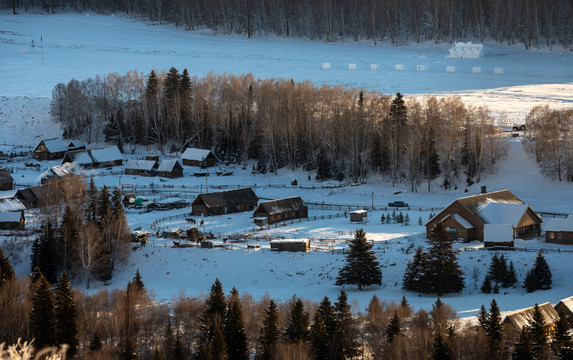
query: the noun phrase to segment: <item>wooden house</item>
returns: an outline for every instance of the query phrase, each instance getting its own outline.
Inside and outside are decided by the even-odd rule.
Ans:
[[[9,171],[5,168],[0,168],[0,191],[11,190],[15,189],[14,188],[14,180],[11,175]]]
[[[141,160],[129,159],[125,165],[125,174],[128,175],[151,176],[156,176],[157,174],[158,163],[154,160]]]
[[[240,188],[240,189],[200,194],[196,197],[192,203],[192,215],[219,215],[223,214],[254,210],[257,205],[258,198],[251,188]]]
[[[494,192],[487,193],[456,199],[426,223],[427,236],[438,222],[442,222],[448,231],[452,240],[460,239],[466,241],[473,240],[484,241],[484,224],[508,224],[512,226],[514,238],[531,235],[540,235],[542,220],[532,209],[509,190],[502,190]]]
[[[556,310],[558,314],[560,310],[563,310],[569,321],[571,329],[572,327],[573,329],[573,296],[561,300],[555,307],[555,311]]]
[[[353,222],[363,222],[367,221],[367,217],[368,211],[364,209],[360,209],[362,210],[355,210],[350,212],[350,221]]]
[[[178,160],[174,159],[163,159],[157,169],[157,174],[161,177],[174,178],[183,177],[183,168],[181,164]]]
[[[271,224],[292,219],[308,217],[308,208],[299,196],[262,202],[258,205],[253,214],[254,218],[267,218],[266,224]]]
[[[0,198],[0,212],[20,212],[26,210],[26,206],[21,202],[21,200],[16,197],[12,197],[14,198]]]
[[[518,338],[522,328],[529,326],[533,319],[534,307],[530,307],[513,313],[506,316],[502,322],[503,330],[507,338],[511,340],[514,340]],[[558,313],[549,302],[538,305],[545,319],[545,326],[547,335],[552,335],[555,331],[555,325],[558,319]]]
[[[271,251],[282,251],[301,252],[305,252],[310,250],[310,240],[299,240],[294,239],[290,240],[274,240],[270,242]]]
[[[216,156],[212,151],[208,150],[193,148],[187,148],[181,157],[183,165],[193,166],[210,167],[214,166],[218,162],[218,158]]]
[[[18,198],[27,209],[36,208],[41,206],[41,201],[43,198],[43,190],[44,190],[43,186],[33,186],[23,189],[19,189],[16,193],[16,198]]]
[[[37,160],[50,160],[59,159],[63,158],[65,154],[69,149],[68,144],[61,139],[56,138],[41,140],[33,152],[33,157]]]
[[[67,164],[57,165],[50,168],[40,175],[40,179],[42,184],[44,184],[51,180],[56,180],[73,174],[73,166],[69,163],[65,163]]]
[[[568,218],[552,218],[548,220],[544,228],[545,232],[545,241],[548,243],[555,243],[562,244],[573,245],[573,215],[568,215]]]
[[[25,218],[24,211],[19,211],[17,212],[0,212],[0,230],[25,230]]]
[[[80,150],[68,151],[64,156],[62,164],[71,163],[86,169],[111,167],[115,166],[119,166],[123,164],[123,156],[116,145],[112,146],[108,146],[96,148]]]

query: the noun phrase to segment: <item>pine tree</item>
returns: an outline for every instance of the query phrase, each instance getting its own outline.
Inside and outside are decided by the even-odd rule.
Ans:
[[[437,332],[432,343],[431,360],[448,360],[453,359],[447,343],[441,334]]]
[[[278,326],[278,311],[275,302],[271,300],[268,307],[265,311],[263,319],[263,325],[261,329],[261,335],[258,341],[257,359],[265,360],[269,360],[273,359],[280,336],[280,332]]]
[[[223,360],[227,359],[227,345],[224,336],[222,332],[216,324],[214,324],[213,334],[211,342],[211,358],[214,360]]]
[[[545,318],[538,305],[539,304],[535,304],[533,311],[532,319],[528,327],[527,327],[531,344],[531,351],[534,358],[539,359],[543,359],[547,357],[548,338],[546,332],[545,325]]]
[[[177,333],[175,337],[172,354],[173,355],[172,359],[183,359],[185,358],[184,351],[184,346],[183,342],[182,337],[179,331],[177,331]]]
[[[350,242],[345,266],[340,270],[335,284],[339,286],[346,284],[355,284],[361,290],[363,286],[377,285],[381,285],[382,277],[380,266],[372,249],[372,244],[368,243],[365,232],[361,229],[356,231],[355,238]]]
[[[142,280],[142,278],[139,270],[137,267],[136,273],[133,279],[132,278],[132,283],[138,291],[140,291],[144,290],[145,286]]]
[[[555,332],[553,336],[552,347],[555,358],[562,359],[573,359],[573,353],[572,349],[573,345],[569,331],[571,327],[568,319],[566,314],[563,309],[564,308],[559,308],[558,315],[559,315],[558,319],[556,323],[556,327]]]
[[[97,214],[98,214],[99,223],[101,224],[102,220],[106,218],[112,214],[112,208],[111,204],[109,191],[108,186],[104,185],[99,195],[98,206]]]
[[[86,216],[86,221],[89,222],[94,223],[97,221],[98,197],[98,191],[95,185],[94,181],[92,176],[87,191]]]
[[[238,293],[234,293],[227,310],[224,323],[223,332],[227,346],[228,358],[230,360],[248,360],[248,350],[247,339],[244,324],[243,316],[239,299],[238,298]]]
[[[175,341],[173,329],[170,317],[167,317],[167,322],[165,327],[162,345],[162,349],[165,356],[166,360],[170,360],[176,358],[174,357],[175,345]]]
[[[330,179],[332,178],[332,164],[325,151],[321,148],[318,153],[316,162],[317,166],[316,179],[320,181]]]
[[[9,260],[4,254],[1,247],[0,248],[0,289],[6,283],[14,279],[15,275],[14,270]]]
[[[36,348],[41,349],[48,346],[56,345],[55,310],[55,297],[50,285],[44,276],[40,274],[39,279],[35,282],[32,297],[32,307],[30,315],[30,331]]]
[[[552,276],[551,271],[541,251],[539,251],[534,264],[531,270],[527,274],[524,286],[527,290],[527,292],[531,292],[539,289],[544,290],[551,288],[552,280]]]
[[[406,213],[404,217],[404,226],[409,226],[410,224],[410,218],[408,213]]]
[[[336,329],[334,345],[336,349],[335,359],[345,359],[352,358],[358,354],[359,343],[357,342],[358,338],[358,330],[356,322],[350,311],[350,306],[348,303],[347,293],[342,289],[334,305],[336,317]]]
[[[503,358],[503,330],[501,320],[502,322],[500,311],[494,298],[490,305],[490,312],[487,313],[484,306],[482,306],[478,315],[478,325],[483,329],[485,334],[489,339],[489,351],[491,356],[497,359],[499,358]]]
[[[488,294],[491,293],[492,289],[491,284],[491,280],[489,276],[486,276],[480,290],[484,293]]]
[[[404,275],[403,282],[403,288],[407,290],[416,291],[420,291],[423,286],[421,281],[424,276],[424,272],[426,268],[426,255],[423,251],[422,247],[420,245],[416,250],[412,260],[408,262]]]
[[[35,239],[32,247],[31,260],[31,269],[33,274],[37,274],[36,268],[39,270],[50,284],[56,283],[57,279],[58,264],[56,236],[51,222],[46,223],[48,224],[42,225],[40,235],[39,237]],[[33,280],[37,280],[36,275],[35,275]]]
[[[418,225],[421,225],[419,226],[423,225],[423,221],[421,217],[421,215],[418,220]]]
[[[115,216],[124,216],[124,212],[125,210],[123,205],[121,192],[119,188],[115,188],[112,193],[111,205],[112,213]]]
[[[398,335],[399,335],[401,329],[400,322],[398,315],[396,311],[394,311],[394,315],[391,319],[386,331],[387,338],[389,342],[392,342],[394,338]]]
[[[55,295],[55,339],[57,344],[68,344],[69,348],[67,353],[70,357],[74,356],[78,349],[79,344],[77,320],[78,316],[71,283],[66,272],[63,272],[60,276]]]
[[[68,204],[65,209],[61,224],[59,230],[59,235],[57,238],[57,251],[61,266],[65,272],[69,273],[74,269],[77,264],[78,260],[77,250],[78,246],[78,226],[75,215]]]
[[[290,342],[295,343],[304,342],[308,341],[309,335],[309,315],[304,309],[304,305],[301,299],[293,299],[292,303],[291,303],[289,316],[287,324],[285,328],[284,338],[285,342]]]
[[[514,347],[512,355],[512,360],[534,360],[532,353],[531,346],[530,337],[526,328],[527,327],[523,327],[520,333],[518,342],[514,344]]]
[[[512,261],[510,261],[508,271],[505,277],[504,278],[502,285],[504,287],[513,287],[517,282],[517,278],[515,269],[514,265]]]
[[[320,318],[324,324],[324,335],[327,341],[319,345],[317,337],[320,333],[311,334],[315,339],[312,347],[316,354],[320,353],[322,359],[334,359],[337,351],[337,346],[336,346],[338,330],[337,315],[334,307],[327,296],[325,296],[319,305],[316,311],[320,316]]]
[[[226,303],[222,285],[218,278],[217,278],[211,287],[209,296],[206,301],[205,309],[200,319],[201,324],[200,331],[200,339],[198,342],[200,346],[208,344],[212,356],[217,355],[216,350],[214,347],[213,341],[215,341],[215,333],[218,329],[219,333],[223,327],[226,310]],[[198,349],[198,354],[202,349]]]
[[[103,345],[100,337],[97,331],[95,331],[90,341],[89,346],[90,351],[98,351],[102,349]]]
[[[426,265],[426,270],[422,281],[429,286],[424,292],[436,293],[439,296],[445,293],[456,292],[460,292],[464,286],[463,273],[457,261],[456,253],[453,249],[451,240],[448,233],[442,223],[438,222],[431,231],[427,240],[429,244]]]
[[[310,343],[316,360],[325,360],[329,359],[328,354],[330,348],[329,345],[329,335],[326,328],[326,325],[320,311],[318,309],[314,314],[310,330]]]

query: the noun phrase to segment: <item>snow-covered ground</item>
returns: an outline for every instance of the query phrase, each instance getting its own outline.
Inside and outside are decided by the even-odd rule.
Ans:
[[[191,74],[204,75],[212,71],[238,74],[252,72],[256,77],[292,78],[297,81],[310,80],[317,84],[334,84],[371,89],[388,94],[399,92],[411,95],[436,94],[459,94],[467,104],[489,106],[495,116],[505,112],[510,123],[522,123],[527,112],[535,105],[570,106],[573,102],[573,54],[560,50],[532,50],[489,43],[485,47],[486,57],[479,59],[447,59],[449,44],[422,44],[406,46],[375,46],[369,43],[327,43],[272,37],[249,39],[239,36],[218,36],[206,31],[188,32],[169,25],[151,24],[120,16],[102,16],[90,14],[14,15],[4,12],[0,17],[0,142],[35,146],[40,139],[61,135],[59,128],[48,119],[51,91],[56,83],[113,72],[124,73],[133,69],[147,73],[152,69],[187,68]],[[259,298],[267,294],[284,301],[294,295],[319,301],[325,295],[335,298],[339,290],[332,282],[344,260],[342,249],[357,227],[345,218],[305,221],[255,233],[249,213],[205,218],[205,229],[222,236],[215,243],[224,247],[209,249],[166,247],[171,241],[155,238],[144,248],[134,251],[130,261],[115,274],[111,287],[124,287],[139,267],[147,288],[152,289],[160,300],[169,300],[183,291],[190,297],[207,291],[217,276],[227,290],[234,286]],[[571,184],[556,183],[541,176],[534,162],[524,151],[519,138],[510,138],[508,157],[499,162],[496,173],[484,176],[479,184],[446,192],[434,184],[431,193],[422,186],[417,193],[410,193],[407,184],[394,187],[373,175],[365,185],[328,189],[307,178],[308,173],[280,171],[279,175],[253,176],[248,169],[232,168],[234,176],[201,178],[190,177],[193,170],[186,166],[185,177],[160,183],[158,179],[111,175],[95,176],[97,185],[174,185],[173,191],[160,194],[164,197],[187,194],[188,199],[208,185],[257,185],[255,191],[260,198],[276,198],[299,195],[306,201],[374,207],[379,209],[390,201],[403,200],[413,207],[440,208],[459,197],[477,193],[483,184],[491,191],[508,188],[536,210],[573,213],[573,189]],[[420,217],[425,223],[431,211],[409,210],[411,226],[380,224],[380,216],[388,211],[370,211],[368,224],[360,225],[375,244],[375,250],[383,267],[383,286],[362,290],[346,288],[362,311],[374,293],[382,300],[399,300],[404,293],[415,308],[429,308],[436,297],[404,292],[401,288],[402,275],[413,248],[424,244],[424,227],[417,224]],[[466,274],[466,287],[463,293],[443,297],[463,316],[474,315],[481,304],[488,304],[494,296],[502,310],[512,310],[547,301],[554,302],[571,295],[572,252],[548,252],[546,257],[553,270],[554,285],[552,290],[525,294],[521,287],[496,295],[485,295],[476,290],[473,274],[477,274],[477,288],[483,280],[491,255],[478,244],[459,244],[461,264]],[[312,252],[305,253],[276,253],[269,250],[269,238],[311,239]],[[129,213],[130,227],[148,229],[154,220],[190,211],[183,209],[149,214]],[[534,261],[536,252],[516,251],[506,254],[515,264],[520,282]],[[15,167],[13,176],[18,184],[35,183],[40,173],[34,169]],[[545,244],[539,240],[517,241],[517,248],[569,248]],[[255,237],[244,242],[222,241],[227,235],[249,232]],[[182,218],[159,222],[161,228],[190,227]],[[345,210],[311,208],[309,216],[331,216]],[[294,178],[302,186],[317,186],[314,190],[276,186],[289,184]],[[24,261],[15,265],[20,276],[28,273],[29,265]],[[249,250],[246,244],[259,244],[259,250]],[[395,71],[395,64],[404,64],[404,71]],[[446,72],[446,66],[455,66],[455,72]],[[331,69],[322,69],[324,61],[331,64]],[[417,65],[424,65],[425,72],[416,71]],[[58,162],[45,162],[40,170]],[[503,74],[494,74],[495,67],[503,69]],[[473,73],[472,67],[481,67],[481,73]],[[350,63],[356,64],[356,70],[347,69]],[[377,64],[377,70],[370,70],[370,64]],[[43,63],[40,36],[43,40]],[[104,287],[98,284],[91,291]]]

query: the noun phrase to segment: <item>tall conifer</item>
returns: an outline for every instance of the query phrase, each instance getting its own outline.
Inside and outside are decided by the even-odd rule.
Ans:
[[[60,276],[56,291],[55,302],[56,306],[55,311],[55,327],[56,342],[59,344],[68,344],[69,348],[67,354],[72,358],[76,353],[79,345],[77,319],[78,316],[71,283],[66,272],[63,272]]]

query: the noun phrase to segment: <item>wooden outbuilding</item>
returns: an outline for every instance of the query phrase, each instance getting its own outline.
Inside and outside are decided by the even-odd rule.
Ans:
[[[552,218],[548,220],[544,228],[545,232],[545,241],[548,243],[555,243],[562,244],[573,245],[573,215],[568,215],[568,218]]]
[[[154,160],[141,160],[129,159],[125,165],[125,174],[128,175],[151,176],[156,176],[157,174],[158,163]]]
[[[353,222],[363,222],[367,221],[368,210],[362,209],[360,210],[355,210],[350,212],[350,221]]]
[[[108,146],[82,150],[68,151],[65,155],[62,164],[68,163],[72,163],[86,169],[111,167],[115,166],[119,166],[123,164],[123,156],[116,145],[112,146]]]
[[[291,240],[274,240],[270,242],[270,247],[272,251],[282,251],[301,252],[305,252],[310,250],[310,240],[301,240],[293,239]]]
[[[36,208],[40,206],[44,196],[43,192],[44,190],[43,186],[33,186],[28,188],[20,189],[17,191],[15,196],[22,202],[27,209]]]
[[[196,197],[192,203],[192,215],[217,215],[254,210],[258,202],[258,198],[251,188],[240,188],[240,189],[200,194]]]
[[[484,224],[507,224],[513,227],[513,238],[535,235],[540,235],[542,219],[532,209],[509,190],[503,190],[456,199],[426,223],[427,236],[438,222],[442,222],[448,231],[453,241],[458,239],[466,241],[475,240],[484,242]]]
[[[178,160],[174,159],[163,159],[157,169],[157,174],[161,177],[174,178],[183,177],[183,168],[181,164]]]
[[[518,338],[522,328],[529,326],[533,319],[534,307],[530,307],[513,313],[506,316],[502,322],[504,332],[508,339],[515,340]],[[558,313],[549,302],[538,305],[540,310],[544,317],[545,321],[545,329],[548,336],[554,334],[557,320],[558,320]]]
[[[33,152],[33,157],[37,160],[52,160],[59,159],[63,158],[65,154],[69,149],[68,144],[61,139],[56,138],[41,140]]]
[[[14,188],[14,180],[9,171],[5,168],[0,168],[0,190],[2,191],[9,190],[13,190]]]
[[[558,314],[560,310],[563,310],[569,321],[571,329],[572,327],[573,329],[573,296],[561,300],[555,307],[555,311],[556,310]]]
[[[203,149],[191,148],[187,148],[181,157],[183,165],[194,166],[207,167],[211,167],[217,164],[218,160],[216,156],[212,151]]]
[[[308,217],[308,208],[300,197],[296,196],[297,197],[292,197],[262,202],[258,205],[253,214],[254,218],[267,218],[266,224],[271,224],[292,219]]]
[[[18,212],[0,212],[0,230],[25,230],[25,218],[24,211],[20,211]]]
[[[67,164],[57,165],[50,168],[40,175],[41,184],[45,184],[51,180],[56,180],[73,174],[73,166],[69,163],[65,163]]]
[[[18,212],[26,210],[26,206],[21,202],[21,200],[16,197],[12,197],[10,198],[0,198],[0,212]]]

